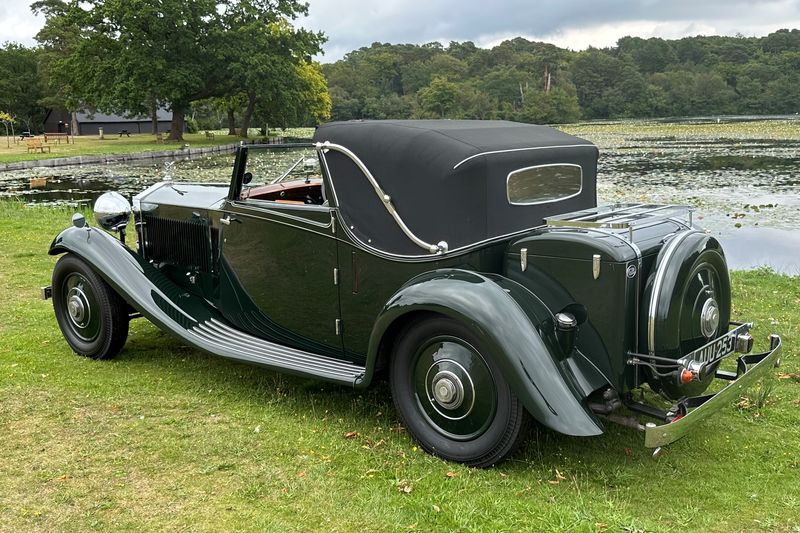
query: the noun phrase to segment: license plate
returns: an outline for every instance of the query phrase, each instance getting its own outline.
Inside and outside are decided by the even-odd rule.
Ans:
[[[736,339],[738,335],[746,333],[749,329],[750,324],[742,324],[721,337],[714,340],[685,356],[682,359],[686,361],[696,361],[701,363],[705,363],[721,359],[729,355],[735,351]]]

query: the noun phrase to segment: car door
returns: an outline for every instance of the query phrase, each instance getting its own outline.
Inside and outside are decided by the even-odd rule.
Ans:
[[[275,150],[260,150],[249,147],[244,168],[237,171],[244,176],[251,175],[252,181],[239,190],[233,199],[229,198],[223,207],[220,222],[220,307],[228,319],[255,335],[322,355],[340,356],[342,351],[340,329],[337,250],[331,211],[321,193],[322,184],[316,153],[312,150],[299,154],[288,150],[284,161],[275,162]],[[285,173],[284,168],[294,165],[298,157],[305,160],[301,168]],[[317,168],[309,168],[308,161],[317,160]],[[276,175],[284,180],[273,185]]]

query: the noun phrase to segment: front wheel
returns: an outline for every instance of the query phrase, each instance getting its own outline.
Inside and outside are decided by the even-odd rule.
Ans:
[[[429,453],[474,467],[489,467],[508,457],[526,439],[529,422],[529,415],[519,400],[511,391],[497,366],[473,333],[462,324],[451,319],[437,317],[413,323],[401,334],[393,350],[390,378],[393,398],[400,417],[412,437]]]
[[[114,357],[122,348],[127,338],[129,326],[128,308],[124,300],[80,258],[72,254],[66,254],[59,259],[54,269],[52,278],[53,302],[56,319],[63,334],[71,349],[77,354],[95,359],[104,359]]]

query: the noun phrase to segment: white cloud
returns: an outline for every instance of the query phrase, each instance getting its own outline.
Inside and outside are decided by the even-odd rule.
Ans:
[[[300,23],[305,27],[324,31],[329,38],[322,61],[335,61],[347,52],[376,42],[409,43],[442,42],[470,40],[483,47],[490,47],[509,38],[520,36],[533,40],[540,40],[576,50],[591,46],[600,47],[613,46],[619,38],[628,35],[647,37],[677,38],[696,35],[763,35],[781,28],[800,28],[800,0],[537,0],[495,0],[491,2],[480,2],[421,0],[386,0],[379,2],[364,0],[311,0],[310,15]]]
[[[323,31],[329,38],[322,61],[335,61],[348,52],[378,42],[403,43],[449,42],[470,40],[483,47],[491,47],[506,39],[518,36],[544,41],[575,50],[612,46],[623,36],[676,38],[701,34],[761,36],[781,28],[800,28],[800,0],[494,0],[490,2],[471,0],[310,0],[310,16],[294,22],[311,30]],[[35,44],[34,37],[44,22],[43,17],[32,15],[29,0],[0,0],[0,42],[15,41],[28,45]]]
[[[18,42],[28,46],[35,45],[34,37],[44,23],[44,17],[40,16],[35,16],[31,11],[29,6],[31,2],[16,0],[0,0],[0,44],[9,41]]]
[[[645,38],[658,37],[669,39],[673,39],[697,35],[711,35],[719,33],[711,24],[678,21],[672,22],[648,21],[630,21],[613,24],[604,24],[570,28],[545,34],[539,34],[521,35],[529,40],[547,42],[563,48],[574,50],[582,50],[591,46],[599,48],[614,46],[619,38],[623,36],[632,36]],[[479,36],[475,42],[479,47],[489,48],[493,47],[508,39],[519,36],[508,32],[504,32],[500,34]]]

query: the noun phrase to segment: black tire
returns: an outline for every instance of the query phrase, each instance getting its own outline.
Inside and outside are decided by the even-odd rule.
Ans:
[[[663,260],[664,248],[659,254],[657,267],[647,281],[641,308],[641,322],[644,326],[641,331],[640,346],[660,357],[677,359],[697,349],[728,331],[731,311],[731,289],[727,264],[721,246],[717,240],[702,233],[698,232],[685,237],[666,264]],[[649,383],[654,390],[672,399],[702,394],[712,381],[718,364],[710,367],[705,378],[681,385],[676,379],[659,377],[650,372]],[[704,332],[702,328],[703,309],[710,298],[718,310],[718,321],[712,331]],[[648,335],[649,327],[649,309],[655,296],[656,319],[653,324],[654,346],[650,346]],[[654,295],[654,279],[660,273],[663,277],[660,294]]]
[[[128,335],[129,325],[128,304],[80,258],[72,254],[66,254],[59,259],[54,269],[52,277],[52,297],[56,319],[64,337],[72,350],[79,355],[95,359],[107,359],[116,356],[124,345]]]
[[[394,346],[390,368],[390,382],[395,405],[406,430],[426,451],[445,459],[480,468],[493,466],[511,455],[527,437],[531,418],[518,398],[513,394],[496,364],[474,334],[462,324],[444,317],[434,317],[412,323],[401,333]],[[435,383],[443,387],[437,391],[432,390]]]

